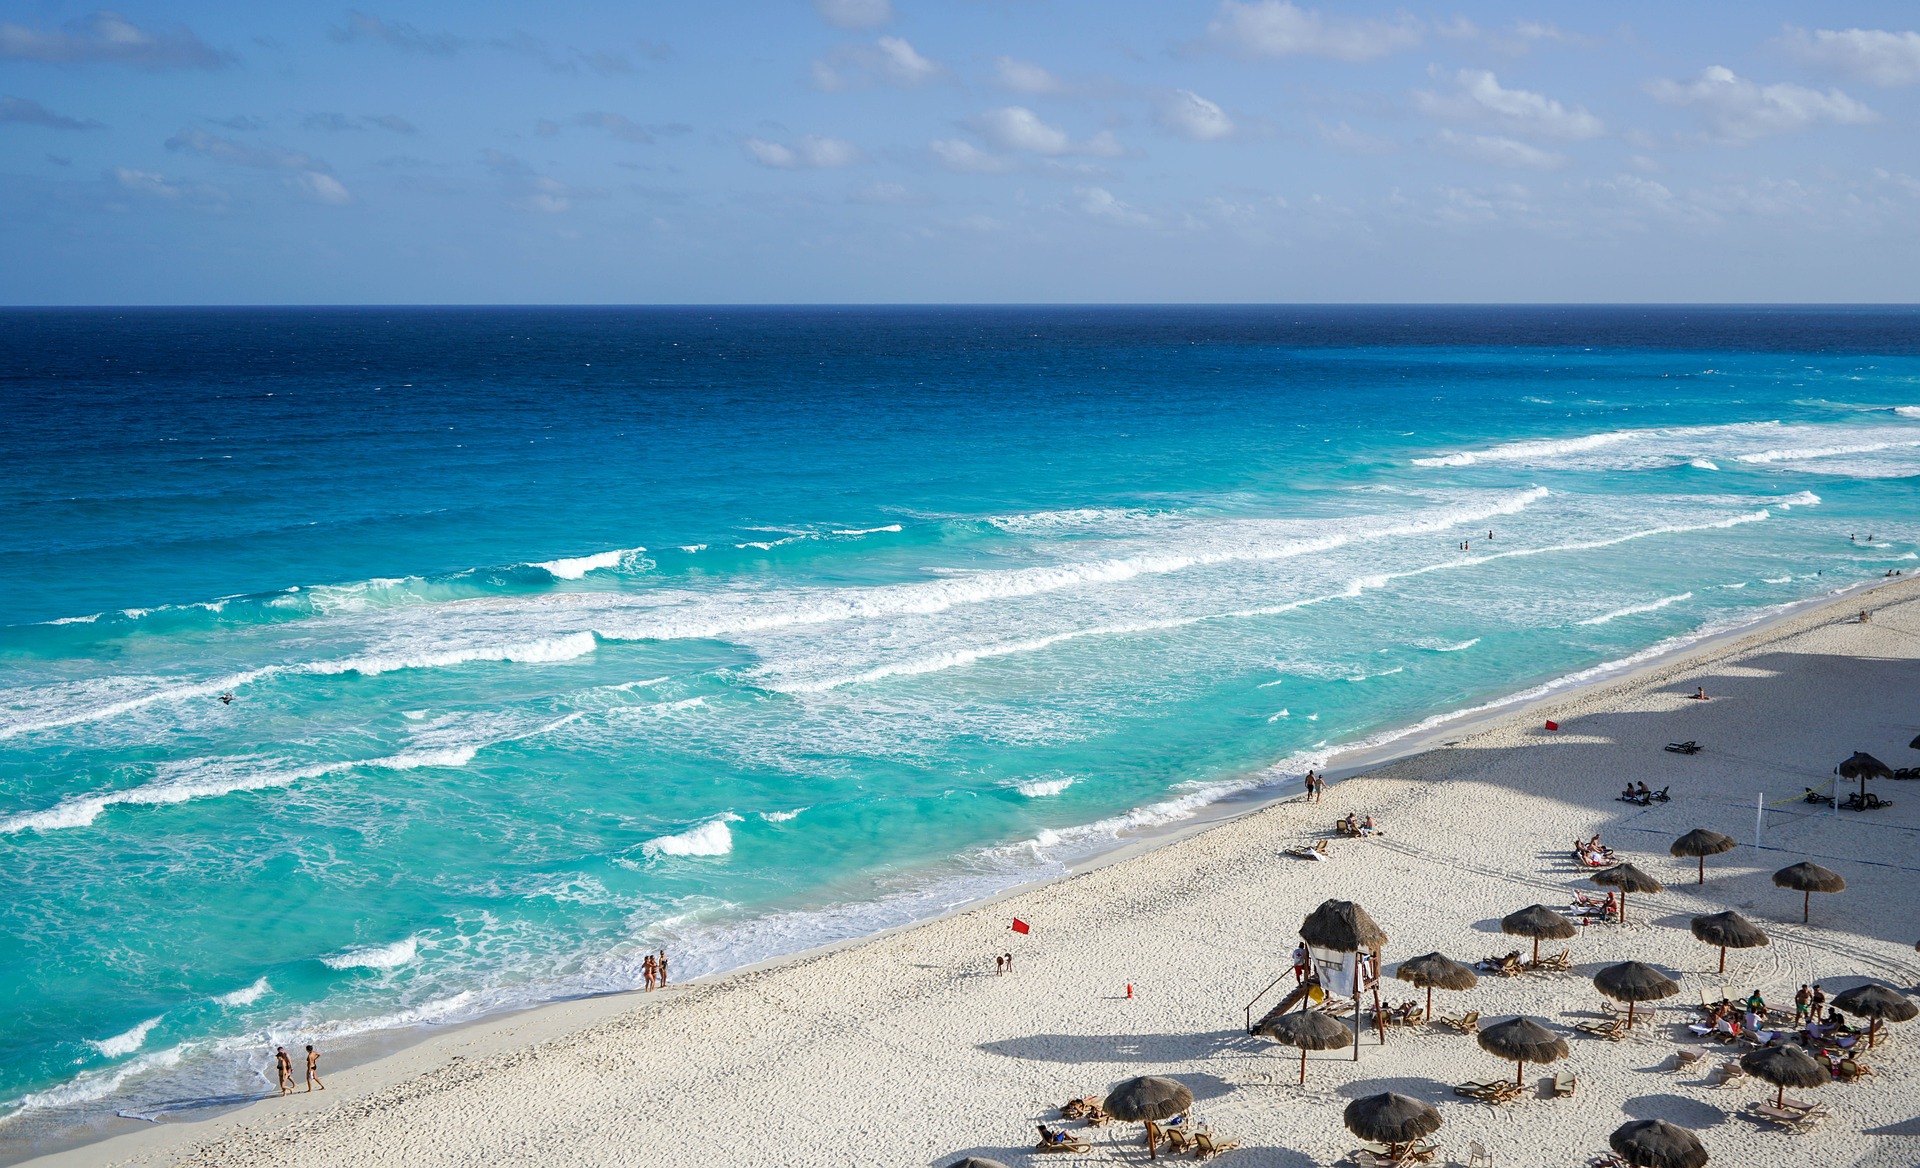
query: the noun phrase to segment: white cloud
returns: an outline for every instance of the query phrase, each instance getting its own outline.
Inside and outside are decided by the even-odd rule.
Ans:
[[[1037,96],[1060,94],[1069,88],[1047,69],[1037,64],[1022,61],[1006,56],[996,57],[993,81],[998,87],[1011,92]]]
[[[232,62],[230,55],[212,49],[184,26],[157,33],[140,28],[120,15],[103,10],[54,30],[42,30],[11,23],[0,23],[0,58],[55,63],[117,63],[156,71],[174,68],[220,69]]]
[[[1698,109],[1713,130],[1726,139],[1741,141],[1803,129],[1818,123],[1863,124],[1878,120],[1878,114],[1836,88],[1822,91],[1785,83],[1763,86],[1736,76],[1730,69],[1712,65],[1690,84],[1658,79],[1646,87],[1655,99],[1669,105]]]
[[[1789,27],[1782,39],[1788,50],[1803,61],[1816,67],[1884,87],[1898,87],[1920,82],[1920,32],[1858,29],[1809,31],[1805,29]]]
[[[1258,56],[1314,55],[1352,62],[1369,60],[1421,43],[1421,25],[1406,15],[1392,21],[1331,19],[1317,10],[1299,8],[1288,0],[1224,0],[1207,30],[1217,44]]]
[[[1118,199],[1108,190],[1098,187],[1083,187],[1075,189],[1079,208],[1084,214],[1123,226],[1144,226],[1151,223],[1150,217]]]
[[[1321,125],[1319,131],[1322,139],[1335,148],[1349,153],[1363,155],[1382,155],[1396,152],[1399,146],[1393,140],[1359,131],[1344,121],[1334,126]]]
[[[820,16],[829,23],[840,28],[867,28],[886,24],[894,17],[890,0],[815,0],[815,7]]]
[[[314,201],[330,205],[343,205],[351,201],[351,195],[338,180],[329,175],[314,171],[307,171],[287,181]]]
[[[1467,160],[1506,167],[1530,169],[1555,169],[1568,161],[1564,155],[1544,150],[1517,140],[1501,136],[1460,134],[1445,128],[1440,135],[1440,143],[1452,153]]]
[[[1101,131],[1084,142],[1075,143],[1066,130],[1048,123],[1026,107],[1011,106],[987,111],[972,120],[971,125],[983,138],[1003,150],[1055,157],[1072,154],[1114,157],[1124,154],[1124,149],[1109,131]]]
[[[1014,161],[988,152],[962,139],[936,139],[929,144],[930,151],[948,169],[964,173],[1004,173],[1015,168]]]
[[[812,85],[821,91],[833,92],[878,81],[905,88],[915,88],[945,75],[946,68],[922,55],[904,38],[883,35],[872,45],[843,45],[824,58],[814,60],[811,64]]]
[[[1189,90],[1182,89],[1174,91],[1161,105],[1159,118],[1162,125],[1180,135],[1194,141],[1215,141],[1230,137],[1235,131],[1236,126],[1220,106]]]
[[[156,172],[120,167],[110,173],[120,188],[132,193],[159,200],[217,212],[225,208],[228,196],[224,190],[210,185],[170,180]]]
[[[883,75],[898,85],[917,86],[939,76],[943,70],[938,64],[920,55],[905,38],[882,36],[875,43],[881,55]]]
[[[859,148],[844,140],[830,137],[806,135],[791,146],[755,137],[746,139],[744,145],[750,156],[761,165],[778,169],[836,169],[859,163],[864,157]]]
[[[1468,69],[1454,74],[1458,92],[1439,94],[1421,91],[1415,94],[1416,107],[1431,117],[1486,123],[1511,134],[1544,139],[1572,141],[1594,138],[1604,133],[1604,123],[1581,106],[1570,109],[1538,92],[1502,87],[1494,72]]]
[[[547,176],[534,176],[529,183],[530,189],[521,197],[511,200],[509,205],[515,209],[539,214],[558,214],[568,212],[572,207],[572,193],[569,188],[559,181]]]
[[[301,153],[245,144],[233,139],[211,134],[199,129],[184,129],[165,141],[166,149],[200,154],[224,163],[261,169],[282,169],[312,171],[323,171],[326,164]]]

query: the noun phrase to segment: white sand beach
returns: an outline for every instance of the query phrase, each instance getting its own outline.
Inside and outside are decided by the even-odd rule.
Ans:
[[[1833,992],[1873,978],[1909,991],[1920,976],[1920,783],[1874,782],[1892,808],[1850,813],[1793,801],[1856,749],[1902,767],[1920,760],[1920,581],[1894,583],[1605,685],[1549,699],[1330,788],[1319,805],[1293,798],[999,901],[867,942],[667,991],[567,1003],[443,1034],[383,1059],[331,1074],[328,1092],[271,1101],[197,1123],[171,1123],[47,1158],[48,1165],[233,1165],[945,1165],[968,1153],[1023,1163],[1145,1162],[1137,1124],[1096,1129],[1090,1155],[1032,1153],[1036,1127],[1065,1100],[1149,1072],[1185,1081],[1215,1134],[1242,1142],[1219,1163],[1280,1168],[1335,1163],[1360,1144],[1341,1125],[1349,1099],[1392,1089],[1438,1106],[1442,1156],[1463,1163],[1474,1140],[1500,1165],[1585,1165],[1627,1119],[1659,1117],[1696,1131],[1717,1164],[1900,1165],[1920,1164],[1920,1021],[1893,1026],[1868,1059],[1872,1077],[1811,1092],[1834,1113],[1819,1131],[1794,1135],[1745,1119],[1741,1109],[1773,1091],[1753,1082],[1711,1086],[1718,1051],[1691,1070],[1667,1070],[1701,989],[1759,990],[1777,1004],[1816,980]],[[1529,1067],[1527,1094],[1498,1108],[1456,1097],[1453,1083],[1515,1074],[1460,1032],[1396,1027],[1385,1044],[1311,1056],[1302,1089],[1295,1051],[1245,1034],[1248,1001],[1286,969],[1302,918],[1329,897],[1358,901],[1389,934],[1385,965],[1435,949],[1467,962],[1523,945],[1497,931],[1499,917],[1535,902],[1565,908],[1577,890],[1600,893],[1570,861],[1569,841],[1594,835],[1667,885],[1630,901],[1631,923],[1588,927],[1570,941],[1572,971],[1483,978],[1473,991],[1436,995],[1440,1010],[1536,1016],[1567,1037],[1572,1053],[1555,1067]],[[1615,1043],[1570,1029],[1602,1016],[1592,974],[1625,958],[1649,962],[1679,977],[1681,994],[1656,1005],[1654,1023]],[[1730,953],[1724,977],[1715,973],[1718,952],[1692,939],[1689,917],[1734,908],[1772,935],[1771,946]],[[1772,886],[1773,871],[1809,859],[1845,875],[1845,893],[1813,897],[1811,924],[1801,924],[1802,896]],[[1349,811],[1376,816],[1384,836],[1333,840],[1323,864],[1287,857]],[[1731,834],[1741,846],[1708,860],[1705,884],[1667,845],[1696,826]],[[1672,801],[1641,808],[1614,799],[1628,779],[1671,788]],[[1556,1069],[1578,1076],[1572,1098],[1551,1098],[1537,1084]],[[1662,751],[1663,743],[1692,739],[1704,748],[1692,757]],[[1385,996],[1403,1002],[1421,993],[1389,979]],[[1014,973],[996,977],[994,954],[1013,952]],[[1770,804],[1755,848],[1756,796]]]

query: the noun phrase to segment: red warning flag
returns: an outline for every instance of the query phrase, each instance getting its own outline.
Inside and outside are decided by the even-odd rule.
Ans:
[[[1549,731],[1556,731],[1560,728],[1557,722],[1549,720],[1545,722],[1545,729]]]
[[[1017,918],[1013,919],[1011,927],[1014,932],[1022,934],[1030,934],[1030,928],[1027,922]]]

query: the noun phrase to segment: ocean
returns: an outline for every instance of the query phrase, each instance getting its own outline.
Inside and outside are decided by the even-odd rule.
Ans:
[[[709,973],[939,914],[1190,818],[1220,800],[1297,792],[1299,774],[1337,749],[1390,739],[1435,718],[1585,679],[1920,563],[1920,313],[1910,308],[1197,308],[5,310],[0,326],[0,1146],[18,1152],[111,1118],[177,1115],[268,1090],[271,1044],[341,1045],[638,983],[641,955],[666,947],[678,978]]]

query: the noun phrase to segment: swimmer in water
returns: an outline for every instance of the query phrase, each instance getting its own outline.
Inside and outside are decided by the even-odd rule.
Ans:
[[[224,705],[230,705],[235,699],[233,694],[231,692],[220,694],[219,699]]]

